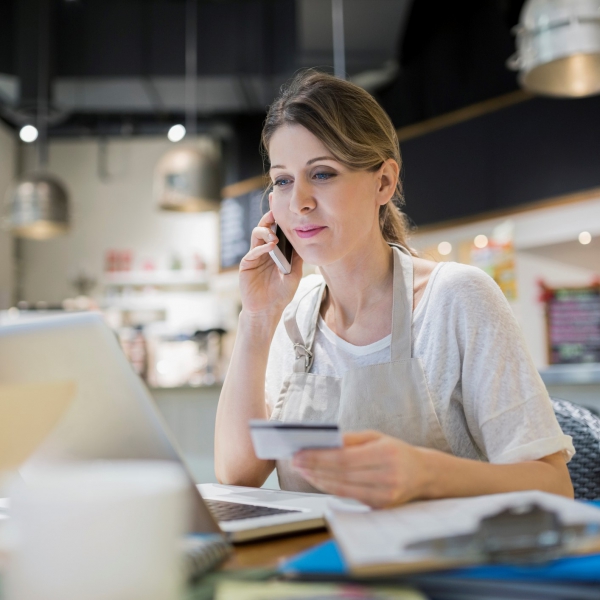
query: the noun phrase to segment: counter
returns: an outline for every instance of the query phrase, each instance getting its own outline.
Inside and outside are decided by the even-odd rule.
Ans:
[[[539,372],[551,396],[568,400],[593,409],[600,413],[600,364],[596,363],[576,364],[552,365]]]

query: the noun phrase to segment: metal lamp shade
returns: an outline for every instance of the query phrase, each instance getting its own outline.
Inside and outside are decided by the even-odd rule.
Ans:
[[[600,93],[600,0],[528,0],[522,10],[519,25],[516,29],[517,37],[517,53],[509,60],[508,67],[519,71],[519,81],[524,88],[539,94],[560,97],[581,97]]]
[[[176,147],[163,156],[156,166],[154,187],[156,200],[161,209],[166,210],[185,212],[200,212],[218,210],[221,198],[221,168],[218,154],[215,148],[207,147]]]
[[[15,236],[34,239],[46,239],[64,234],[69,229],[69,206],[68,195],[65,188],[59,180],[44,173],[29,175],[17,182],[7,195],[4,224]]]

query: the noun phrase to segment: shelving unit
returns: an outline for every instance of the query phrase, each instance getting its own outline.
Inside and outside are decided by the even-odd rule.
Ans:
[[[138,287],[154,286],[158,287],[187,286],[192,286],[206,290],[208,290],[210,281],[205,272],[191,271],[175,270],[173,271],[133,271],[111,272],[105,274],[102,280],[102,284],[106,287],[123,287],[127,286]]]

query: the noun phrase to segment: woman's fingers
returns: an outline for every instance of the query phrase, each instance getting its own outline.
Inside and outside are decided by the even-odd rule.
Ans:
[[[326,493],[339,496],[352,498],[375,508],[382,508],[393,504],[393,490],[387,488],[375,486],[371,484],[365,485],[343,481],[338,481],[309,473],[304,476],[308,482],[318,489]]]
[[[272,211],[268,211],[265,215],[262,216],[257,226],[253,229],[251,237],[251,248],[254,248],[255,246],[273,241],[277,241],[277,237],[272,232],[271,228],[275,223],[274,217]]]
[[[361,460],[364,448],[360,448],[362,445],[379,440],[382,436],[382,433],[372,430],[364,430],[366,431],[344,433],[343,438],[344,447],[339,449],[323,450],[307,450],[299,452],[294,456],[294,465],[310,467],[327,466],[331,468],[341,468],[349,464],[356,466],[365,463]],[[351,451],[351,446],[359,446],[358,452]]]
[[[268,211],[268,212],[263,215],[259,221],[258,226],[259,227],[265,227],[270,228],[275,222],[274,216],[271,210]]]
[[[272,242],[277,242],[278,239],[273,233],[269,227],[264,227],[258,226],[253,229],[251,237],[251,249],[261,245]]]
[[[375,441],[363,444],[336,449],[310,450],[305,450],[298,453],[294,456],[293,462],[294,466],[315,469],[343,470],[353,468],[377,468],[386,458],[382,453]]]
[[[353,432],[345,433],[343,437],[344,446],[348,446],[360,444],[376,440],[381,438],[383,434],[380,432],[373,430],[363,430],[365,431]]]
[[[305,477],[319,478],[319,480],[350,484],[371,486],[375,485],[380,486],[388,486],[393,485],[391,473],[389,469],[383,468],[373,468],[355,469],[346,471],[334,470],[327,470],[299,468],[298,471]]]
[[[245,255],[240,264],[240,269],[243,270],[247,268],[252,268],[256,267],[255,262],[263,256],[274,249],[276,245],[273,241],[265,244],[257,246],[252,249]]]

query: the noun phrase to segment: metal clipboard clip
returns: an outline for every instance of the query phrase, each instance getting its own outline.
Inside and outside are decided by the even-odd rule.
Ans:
[[[407,546],[406,550],[426,553],[442,558],[472,559],[477,562],[525,564],[545,562],[559,557],[584,551],[590,541],[598,542],[600,535],[600,524],[587,524],[564,526],[555,512],[544,509],[536,503],[528,503],[523,505],[509,508],[481,520],[477,531],[471,534],[443,537],[416,542]]]

